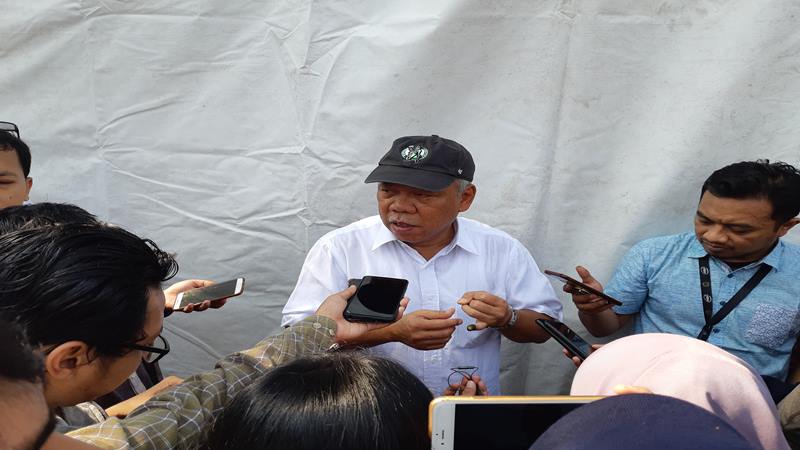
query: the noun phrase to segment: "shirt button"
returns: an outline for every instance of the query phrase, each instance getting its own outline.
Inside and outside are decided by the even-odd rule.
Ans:
[[[719,304],[721,305],[725,305],[726,303],[726,301],[720,301]]]
[[[322,327],[322,326],[319,322],[315,322],[312,326],[314,327],[312,328],[318,329]]]
[[[733,273],[729,273],[727,276],[728,278],[732,278],[734,275]]]
[[[718,333],[720,330],[717,328],[713,329],[714,334],[715,333]]]

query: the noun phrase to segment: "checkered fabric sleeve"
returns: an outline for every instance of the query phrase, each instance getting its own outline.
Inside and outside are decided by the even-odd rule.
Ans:
[[[156,396],[135,410],[125,419],[112,418],[101,423],[69,432],[69,436],[105,449],[194,449],[203,441],[216,415],[233,396],[266,372],[270,368],[298,358],[324,352],[332,345],[336,327],[335,322],[327,317],[311,316],[276,335],[267,338],[251,349],[231,355],[219,361],[214,370],[189,377],[182,383]]]

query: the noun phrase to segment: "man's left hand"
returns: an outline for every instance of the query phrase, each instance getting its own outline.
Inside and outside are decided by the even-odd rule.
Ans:
[[[351,286],[344,290],[329,296],[325,300],[316,311],[316,315],[328,317],[336,322],[337,327],[334,339],[338,344],[348,344],[364,334],[368,331],[381,328],[391,325],[391,323],[372,323],[350,322],[344,319],[343,312],[347,304],[347,299],[354,295],[357,290],[355,286]],[[404,297],[401,301],[398,310],[396,320],[401,319],[408,304],[408,298]]]
[[[466,292],[457,302],[465,313],[476,319],[475,330],[481,330],[490,327],[501,327],[507,324],[511,317],[511,312],[506,301],[499,297],[484,291],[473,291],[471,292]]]

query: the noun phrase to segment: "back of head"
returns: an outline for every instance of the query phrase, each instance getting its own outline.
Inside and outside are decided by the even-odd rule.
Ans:
[[[172,257],[159,249],[152,241],[142,239],[120,228],[96,224],[92,225],[58,225],[47,227],[24,229],[0,235],[0,316],[16,321],[25,327],[27,336],[33,345],[57,345],[72,340],[85,342],[101,356],[118,356],[127,352],[125,345],[141,339],[150,290],[160,288],[160,283],[173,275],[177,270],[177,265]]]
[[[605,398],[585,405],[569,413],[553,425],[531,446],[530,450],[575,450],[579,449],[610,450],[702,448],[708,450],[751,450],[757,448],[752,446],[732,427],[714,414],[682,400],[656,395],[630,394]]]
[[[0,151],[12,151],[16,153],[23,171],[25,177],[29,176],[31,164],[31,155],[29,147],[20,139],[12,133],[5,131],[0,131]]]
[[[703,184],[701,193],[709,192],[717,197],[723,198],[746,199],[757,199],[761,198],[769,200],[773,208],[772,218],[779,224],[783,224],[788,220],[797,216],[800,212],[800,171],[791,165],[781,162],[770,163],[768,159],[753,161],[745,161],[729,165],[713,172]]]
[[[101,222],[93,215],[80,207],[71,204],[42,202],[29,205],[12,206],[0,209],[0,235],[24,228],[32,228],[65,224],[97,224]]]
[[[330,449],[353,450],[419,450],[431,448],[427,430],[427,411],[432,395],[419,379],[395,362],[358,353],[342,352],[300,359],[274,369],[255,384],[242,391],[224,410],[213,427],[207,446],[207,450],[280,449],[307,450]]]

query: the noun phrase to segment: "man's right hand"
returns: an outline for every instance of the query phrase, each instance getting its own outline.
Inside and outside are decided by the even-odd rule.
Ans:
[[[589,293],[583,290],[578,286],[574,286],[568,283],[563,286],[564,292],[571,293],[573,301],[580,313],[587,314],[596,314],[607,310],[614,307],[599,296]],[[576,270],[583,283],[601,292],[603,291],[603,287],[591,274],[587,269],[582,266],[577,266]]]
[[[420,310],[408,314],[404,316],[392,326],[395,340],[419,350],[432,350],[444,347],[451,338],[457,326],[462,324],[462,320],[457,318],[451,318],[455,312],[454,307],[444,311]]]

